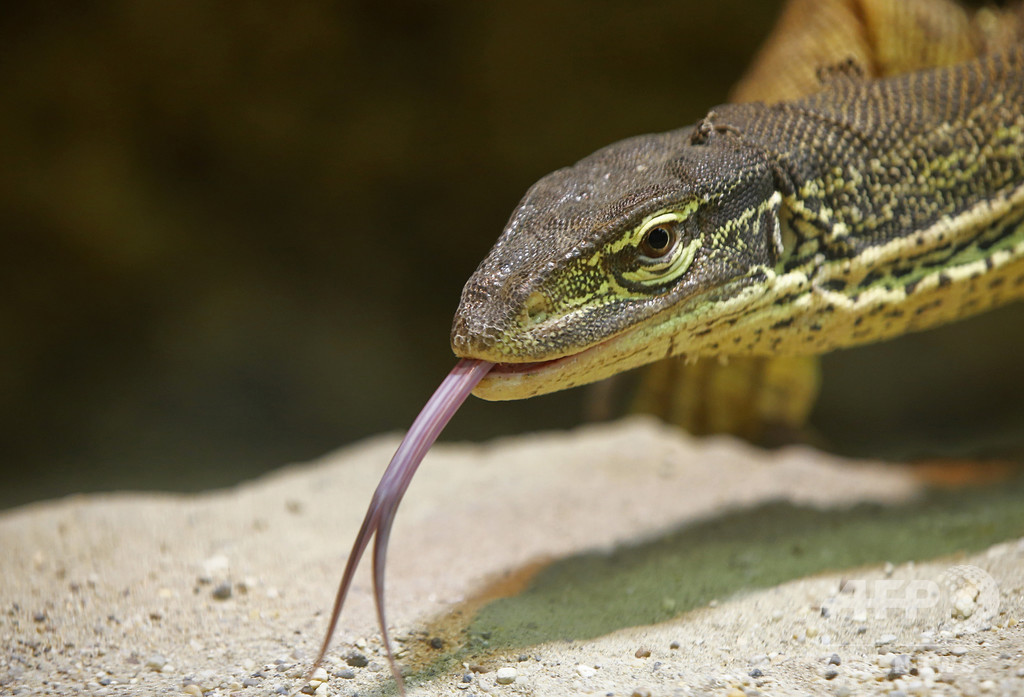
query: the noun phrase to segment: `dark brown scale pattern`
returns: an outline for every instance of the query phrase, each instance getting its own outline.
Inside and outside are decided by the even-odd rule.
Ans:
[[[1022,131],[1024,124],[1024,48],[1007,54],[949,69],[923,72],[888,81],[834,80],[824,91],[802,100],[773,106],[744,105],[718,109],[720,120],[739,129],[744,138],[769,151],[783,166],[798,193],[797,198],[820,221],[827,210],[828,221],[846,223],[850,233],[844,241],[823,246],[834,257],[857,255],[867,246],[881,244],[906,234],[908,230],[922,230],[944,216],[952,217],[980,201],[994,195],[1024,178]],[[918,177],[937,162],[944,164],[937,175],[955,180],[950,187],[936,188],[936,175],[919,182]],[[851,189],[845,186],[853,169],[863,180]],[[970,176],[958,176],[963,166],[976,162],[977,171]],[[1016,124],[1016,132],[1000,138],[998,130],[1006,124]],[[851,207],[859,209],[862,221],[851,220]],[[807,182],[817,183],[817,191],[807,191]],[[991,152],[1001,146],[1011,152]],[[837,164],[843,174],[834,175]]]

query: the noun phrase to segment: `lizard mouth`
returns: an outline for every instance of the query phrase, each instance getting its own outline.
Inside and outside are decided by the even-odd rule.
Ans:
[[[600,342],[575,353],[544,361],[516,362],[497,362],[472,392],[475,396],[491,401],[500,401],[521,399],[566,389],[598,380],[623,370],[622,363],[627,360],[626,368],[634,366],[628,359],[634,352],[624,339],[629,336],[628,332]]]
[[[523,375],[535,373],[550,369],[556,369],[559,364],[566,362],[579,354],[570,354],[570,355],[554,359],[543,361],[508,363],[498,363],[494,365],[489,374],[492,378],[503,375]]]

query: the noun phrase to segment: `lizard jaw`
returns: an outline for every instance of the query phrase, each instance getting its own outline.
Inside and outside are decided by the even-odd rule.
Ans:
[[[617,335],[576,353],[545,361],[496,363],[473,391],[474,396],[490,401],[501,401],[521,399],[562,390],[597,381],[664,356],[664,350],[656,340],[653,345],[643,343],[650,340],[646,332],[636,330]]]
[[[490,401],[501,401],[521,399],[565,389],[580,383],[570,382],[562,385],[560,368],[578,358],[581,354],[572,355],[547,361],[516,363],[497,363],[479,385],[474,389],[473,394],[478,397]]]

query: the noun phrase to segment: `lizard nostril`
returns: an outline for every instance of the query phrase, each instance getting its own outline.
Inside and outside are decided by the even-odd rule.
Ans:
[[[546,295],[540,292],[536,291],[530,294],[526,299],[523,306],[523,312],[524,324],[536,324],[544,321],[548,316],[551,310],[550,303]]]

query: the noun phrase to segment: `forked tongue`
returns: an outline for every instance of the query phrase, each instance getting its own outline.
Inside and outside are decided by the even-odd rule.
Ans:
[[[474,388],[492,367],[493,363],[462,358],[456,365],[430,398],[413,423],[391,460],[375,491],[348,558],[336,596],[327,631],[312,670],[319,666],[328,648],[358,564],[372,537],[374,537],[373,566],[373,588],[378,622],[391,670],[400,691],[404,696],[404,684],[392,651],[388,633],[384,604],[384,584],[386,556],[390,532],[397,508],[422,460],[443,429]]]

